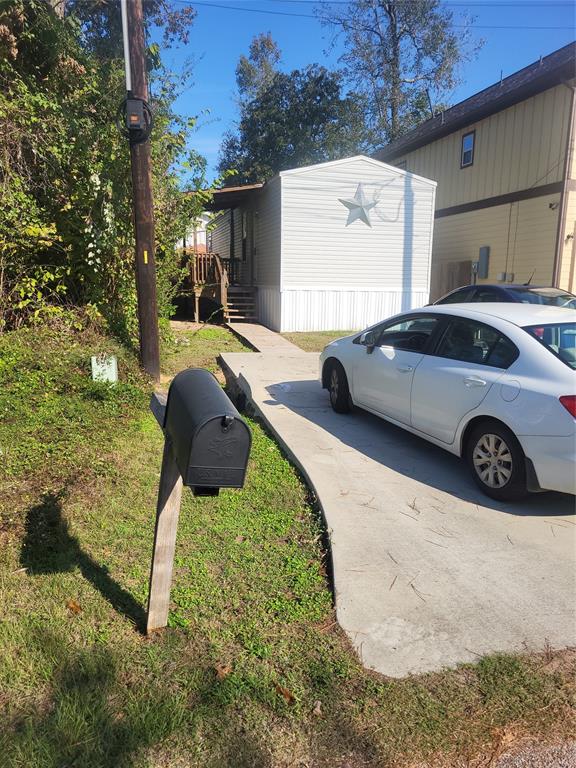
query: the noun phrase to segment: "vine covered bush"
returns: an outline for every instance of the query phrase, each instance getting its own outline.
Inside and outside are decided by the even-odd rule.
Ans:
[[[103,315],[112,331],[129,342],[137,333],[129,152],[126,140],[119,134],[115,122],[118,105],[125,94],[119,4],[100,4],[100,11],[86,12],[86,4],[69,0],[63,19],[43,0],[0,0],[0,332],[62,312],[66,304],[88,305]],[[151,139],[156,227],[158,306],[160,318],[169,318],[182,271],[173,252],[176,242],[207,199],[204,161],[187,148],[194,121],[180,118],[171,108],[178,94],[176,80],[163,68],[158,44],[148,45],[150,98],[155,120]],[[172,11],[164,0],[149,0],[145,4],[148,19],[164,31],[166,43],[185,40],[194,10]],[[192,179],[200,193],[183,196],[183,178]]]

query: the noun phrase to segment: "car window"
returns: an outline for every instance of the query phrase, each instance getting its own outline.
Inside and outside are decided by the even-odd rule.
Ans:
[[[534,304],[549,305],[563,307],[572,309],[576,309],[576,296],[567,292],[552,288],[534,288],[525,287],[512,289],[520,302]]]
[[[439,319],[425,316],[406,319],[384,327],[378,340],[378,346],[388,346],[393,348],[419,352],[424,350],[432,333],[438,326]]]
[[[531,326],[524,329],[535,338],[553,354],[561,359],[565,364],[576,370],[576,324],[572,323],[562,323],[560,324],[549,324],[541,326]]]
[[[460,303],[467,302],[473,289],[469,287],[456,290],[444,297],[437,301],[436,304],[445,304]]]
[[[368,333],[372,339],[377,341],[386,325],[386,322],[384,322],[365,330],[354,339],[352,343],[360,345],[360,344],[364,345],[366,343],[362,340]],[[374,343],[372,340],[370,343]]]
[[[477,288],[474,294],[471,299],[471,301],[476,302],[501,302],[507,300],[505,296],[498,291],[491,288]]]
[[[508,338],[492,327],[467,319],[454,319],[449,324],[434,355],[447,358],[475,364],[486,365],[504,369],[508,368],[518,356],[518,351],[516,347]]]

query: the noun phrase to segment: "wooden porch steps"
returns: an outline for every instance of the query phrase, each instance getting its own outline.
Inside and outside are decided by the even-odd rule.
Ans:
[[[252,287],[238,286],[228,286],[227,306],[224,313],[225,320],[228,322],[257,322],[258,318],[257,316],[255,292]]]

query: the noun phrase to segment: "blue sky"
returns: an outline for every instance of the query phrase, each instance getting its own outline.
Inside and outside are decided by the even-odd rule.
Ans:
[[[194,148],[207,158],[210,176],[214,173],[222,134],[234,124],[237,114],[234,98],[236,65],[240,55],[247,53],[251,38],[261,32],[270,32],[282,51],[282,68],[286,70],[304,67],[312,62],[337,67],[338,50],[328,53],[330,34],[316,19],[265,13],[259,11],[272,11],[289,14],[313,14],[314,3],[303,0],[205,0],[219,5],[254,9],[259,12],[225,9],[192,3],[197,11],[188,46],[166,53],[165,60],[174,71],[181,71],[190,56],[194,59],[192,87],[178,99],[176,107],[186,117],[206,112],[193,139]],[[565,0],[473,0],[467,4],[462,0],[446,2],[457,18],[463,11],[474,15],[474,37],[486,40],[476,60],[465,65],[462,71],[462,83],[453,93],[451,103],[455,103],[499,80],[501,72],[506,76],[573,40],[575,36],[575,6]],[[176,0],[178,5],[188,4],[187,0]],[[493,27],[512,27],[508,29],[497,29]],[[542,29],[555,26],[562,29]]]

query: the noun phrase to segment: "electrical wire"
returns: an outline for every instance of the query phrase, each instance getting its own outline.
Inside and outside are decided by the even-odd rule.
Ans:
[[[572,8],[575,4],[570,0],[551,0],[548,2],[541,0],[519,0],[519,2],[509,1],[488,0],[485,2],[460,2],[449,0],[442,3],[442,7],[464,7],[462,8],[476,7],[480,8],[485,7],[525,7],[529,8],[552,7],[563,7]],[[253,0],[256,2],[274,2],[304,4],[319,6],[346,5],[351,5],[354,0]],[[422,0],[404,0],[403,4],[418,4]]]
[[[286,11],[278,11],[261,8],[249,8],[244,6],[228,5],[224,5],[219,3],[207,2],[204,0],[172,0],[181,5],[196,7],[207,7],[225,10],[290,17],[305,18],[319,20],[318,15]],[[572,26],[553,26],[531,25],[488,25],[466,24],[452,24],[453,28],[488,30],[558,30],[567,31],[575,28]],[[319,3],[322,5],[330,5],[330,3]]]

